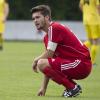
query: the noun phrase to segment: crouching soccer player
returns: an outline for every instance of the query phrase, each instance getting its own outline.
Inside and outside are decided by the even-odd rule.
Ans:
[[[47,33],[44,38],[44,42],[46,49],[40,56],[35,58],[33,62],[33,68],[34,72],[37,72],[37,68],[44,74],[44,78],[41,87],[38,92],[38,96],[44,96],[46,92],[47,86],[49,82],[49,79],[51,79],[55,82],[59,84],[64,86],[66,90],[64,91],[63,96],[66,97],[74,97],[78,95],[82,92],[81,86],[74,81],[74,80],[78,80],[86,78],[90,73],[91,71],[91,60],[89,51],[85,45],[77,38],[69,28],[56,22],[52,22],[51,19],[51,11],[48,5],[39,5],[39,6],[33,7],[31,10],[32,15],[32,19],[35,24],[35,25],[38,30],[42,30],[46,32]]]

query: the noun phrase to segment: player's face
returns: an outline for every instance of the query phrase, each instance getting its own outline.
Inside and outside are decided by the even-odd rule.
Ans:
[[[46,25],[46,20],[44,16],[39,12],[36,12],[32,14],[32,19],[35,25],[38,30],[42,30],[45,29]]]

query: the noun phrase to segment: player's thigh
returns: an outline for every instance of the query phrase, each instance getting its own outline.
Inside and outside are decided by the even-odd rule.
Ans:
[[[59,57],[56,58],[52,59],[54,58],[49,58],[48,60],[51,67],[55,70],[61,71],[63,73],[68,77],[71,79],[82,79],[88,76],[91,71],[91,65],[92,65],[90,60],[85,59],[87,60],[76,59],[74,58],[75,59],[71,58],[63,59]]]
[[[55,70],[61,71],[61,73],[64,68],[63,67],[64,63],[66,66],[64,67],[68,66],[66,65],[75,61],[74,58],[72,61],[72,58],[68,58],[66,59],[58,57],[54,58],[48,58],[49,63],[51,67]]]
[[[63,59],[59,58],[61,57],[58,57],[54,58],[48,58],[48,61],[50,65],[53,69],[61,71],[61,64]]]
[[[85,28],[88,39],[91,39],[92,35],[91,37],[91,30],[90,25],[85,25]]]
[[[4,33],[5,28],[5,24],[1,22],[0,23],[0,33]]]
[[[72,68],[76,66],[80,63],[80,60],[71,58],[64,59],[59,57],[55,58],[49,58],[48,60],[50,65],[53,69],[61,71],[61,72],[68,69]]]
[[[100,38],[100,26],[98,25],[91,25],[91,31],[92,39],[96,39]]]
[[[73,62],[73,59],[70,63],[66,63],[66,62],[62,64],[62,68],[61,68],[63,73],[69,77],[71,79],[78,79],[76,80],[80,79],[84,79],[85,78],[90,74],[91,70],[91,65],[92,65],[90,60],[85,60],[77,59],[75,60]]]

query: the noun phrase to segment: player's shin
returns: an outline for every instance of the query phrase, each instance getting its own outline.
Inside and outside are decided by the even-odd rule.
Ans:
[[[91,50],[91,54],[92,62],[94,65],[96,57],[98,51],[99,45],[92,45]]]
[[[66,78],[68,77],[66,76],[62,73],[59,71],[55,70],[50,67],[45,67],[43,71],[43,73],[53,80],[54,81],[59,84],[61,84],[68,89],[70,89],[74,88],[75,84],[74,85],[71,81],[70,83],[70,80]]]

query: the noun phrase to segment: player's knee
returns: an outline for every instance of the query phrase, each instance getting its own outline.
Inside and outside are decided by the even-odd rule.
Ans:
[[[43,71],[44,67],[45,69],[46,63],[45,59],[40,59],[37,64],[38,67],[40,71]]]

